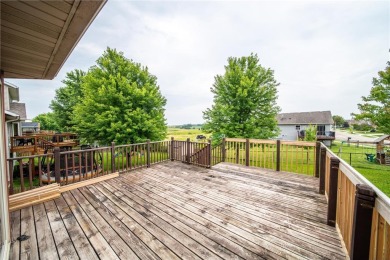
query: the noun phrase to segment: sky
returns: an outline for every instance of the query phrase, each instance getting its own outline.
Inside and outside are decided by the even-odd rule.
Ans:
[[[358,112],[357,104],[362,101],[361,97],[368,95],[372,85],[372,78],[385,68],[390,55],[390,1],[385,1],[129,1],[109,0],[90,26],[54,80],[6,80],[20,87],[20,102],[25,102],[27,107],[27,116],[31,119],[41,113],[50,112],[49,105],[67,72],[76,69],[88,70],[108,46],[124,53],[124,56],[147,67],[151,73],[157,77],[161,92],[167,99],[165,116],[169,125],[203,122],[202,111],[212,106],[213,96],[210,90],[214,82],[214,76],[223,74],[228,57],[239,57],[257,53],[262,66],[273,70],[275,78],[280,84],[278,88],[278,104],[284,113],[291,112],[317,111],[330,110],[333,115],[340,115],[348,119],[352,112]]]

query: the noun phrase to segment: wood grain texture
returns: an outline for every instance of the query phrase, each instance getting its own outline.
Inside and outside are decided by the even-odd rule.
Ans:
[[[16,243],[12,244],[12,256],[36,255],[42,259],[46,255],[53,259],[57,258],[152,259],[325,259],[346,259],[336,229],[326,225],[326,199],[317,193],[318,179],[313,177],[223,163],[207,169],[177,162],[164,162],[107,180],[81,187],[77,186],[73,190],[64,192],[59,198],[12,213],[11,218],[13,238],[22,233],[31,233],[34,238],[24,245]],[[381,257],[388,257],[388,240],[383,239],[377,243],[381,245]],[[383,238],[389,234],[389,227],[385,223],[382,229],[377,229]],[[346,186],[346,191],[352,192],[351,187]],[[352,202],[345,200],[349,206]]]

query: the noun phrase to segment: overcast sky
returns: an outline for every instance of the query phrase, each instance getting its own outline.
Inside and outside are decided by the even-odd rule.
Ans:
[[[253,52],[258,54],[261,65],[274,70],[276,80],[280,83],[278,103],[283,112],[295,112],[329,110],[334,114],[349,118],[351,112],[357,112],[357,103],[361,102],[361,96],[369,94],[372,78],[376,76],[378,71],[384,69],[389,58],[390,38],[390,1],[252,1],[248,2],[236,1],[194,1],[190,2],[168,1],[121,1],[109,0],[89,28],[55,79],[51,81],[35,80],[6,80],[19,86],[21,101],[26,103],[28,117],[32,118],[38,114],[50,111],[49,104],[66,73],[76,68],[86,70],[92,65],[108,46],[123,52],[126,57],[147,66],[150,72],[156,76],[162,93],[167,98],[166,115],[168,124],[203,123],[202,111],[211,106],[213,97],[210,91],[215,75],[223,73],[229,56],[246,56]]]

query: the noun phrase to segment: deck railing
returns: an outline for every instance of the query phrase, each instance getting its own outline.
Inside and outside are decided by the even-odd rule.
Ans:
[[[337,156],[323,145],[321,148],[320,185],[320,193],[324,193],[328,201],[328,224],[337,227],[344,242],[346,248],[351,259],[390,259],[390,199],[363,176],[348,164]]]
[[[315,167],[316,163],[316,142],[298,142],[279,140],[265,140],[251,139],[229,138],[224,138],[221,144],[212,149],[212,161],[214,165],[220,162],[226,162],[239,164],[249,166],[254,166],[262,168],[273,169],[279,171],[284,171],[300,173],[311,175],[316,175]]]
[[[57,183],[62,186],[114,173],[121,173],[144,167],[150,167],[154,164],[170,160],[177,160],[191,164],[206,167],[210,167],[211,163],[211,144],[186,141],[177,141],[173,139],[169,141],[146,142],[137,144],[119,145],[111,144],[111,146],[95,148],[87,147],[82,146],[82,150],[67,151],[62,151],[57,147],[45,154],[17,157],[7,159],[10,179],[9,194],[13,194],[26,191],[53,183]]]

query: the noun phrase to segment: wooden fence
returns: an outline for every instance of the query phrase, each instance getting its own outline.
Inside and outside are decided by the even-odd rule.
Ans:
[[[320,193],[324,193],[328,201],[328,224],[337,227],[351,259],[390,259],[390,199],[358,172],[347,163],[338,157],[325,146],[321,146],[320,157],[321,155],[320,176]]]
[[[221,144],[212,148],[212,164],[214,165],[220,162],[226,162],[277,170],[278,171],[284,171],[300,173],[310,175],[318,175],[318,173],[316,174],[316,142],[298,142],[278,140],[264,140],[250,139],[228,138],[224,138]]]

